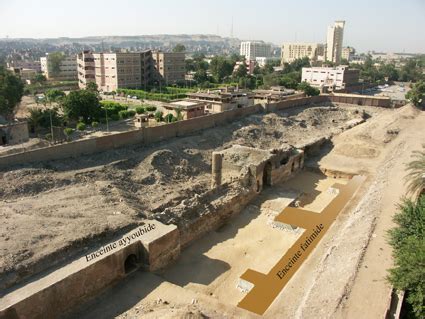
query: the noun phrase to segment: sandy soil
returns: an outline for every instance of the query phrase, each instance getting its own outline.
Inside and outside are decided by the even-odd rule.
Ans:
[[[53,253],[66,249],[69,255],[84,249],[86,239],[112,235],[118,231],[168,207],[177,205],[189,195],[200,194],[210,189],[211,151],[237,144],[269,149],[286,143],[293,145],[312,138],[336,132],[348,121],[359,117],[359,111],[349,107],[314,107],[307,109],[297,108],[287,112],[253,115],[225,126],[207,130],[196,135],[160,143],[152,147],[135,146],[77,158],[35,164],[0,173],[3,186],[0,190],[0,239],[0,273],[12,273],[21,269],[31,273],[31,266]],[[45,259],[46,266],[51,266],[56,259]]]
[[[387,268],[391,266],[391,251],[385,239],[385,232],[392,226],[391,217],[396,211],[396,204],[405,193],[406,189],[402,181],[405,174],[405,165],[410,159],[411,152],[420,148],[425,139],[425,113],[421,113],[409,106],[396,110],[381,110],[365,123],[334,137],[332,149],[325,149],[317,165],[324,169],[368,175],[367,180],[349,204],[341,213],[328,233],[264,315],[269,318],[382,318],[387,305],[390,288],[385,279]],[[262,271],[260,264],[269,267],[282,255],[282,251],[297,235],[286,232],[282,238],[282,231],[265,227],[267,216],[284,203],[290,192],[300,188],[305,193],[304,200],[311,201],[314,194],[319,195],[309,204],[311,209],[318,209],[329,200],[323,192],[329,185],[328,181],[305,182],[295,178],[290,182],[265,192],[228,225],[204,238],[184,251],[178,263],[168,269],[161,276],[139,272],[98,298],[81,311],[75,318],[111,317],[124,318],[255,318],[259,317],[234,306],[242,293],[235,288],[237,273],[249,266]],[[316,166],[316,161],[310,161],[307,165]]]

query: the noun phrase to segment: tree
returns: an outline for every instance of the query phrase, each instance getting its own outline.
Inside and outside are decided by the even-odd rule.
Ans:
[[[233,71],[233,67],[234,65],[229,60],[224,57],[220,56],[215,56],[211,61],[210,65],[210,69],[212,74],[215,78],[217,82],[221,82],[224,78],[231,75]]]
[[[425,318],[425,220],[425,194],[419,197],[417,204],[410,200],[404,199],[401,205],[399,205],[399,212],[394,216],[393,220],[397,226],[389,231],[389,242],[393,249],[394,263],[395,267],[389,270],[388,281],[397,289],[406,291],[407,301],[412,307],[414,318]]]
[[[419,106],[424,103],[425,97],[425,82],[421,81],[415,84],[409,92],[407,92],[406,97],[411,103],[418,107]]]
[[[37,83],[41,84],[46,82],[47,81],[46,77],[42,74],[41,73],[37,73],[34,78],[33,80],[36,84]]]
[[[233,76],[237,79],[246,77],[247,75],[248,74],[246,65],[243,63],[244,64],[240,64],[234,73]]]
[[[157,122],[159,122],[163,121],[163,112],[159,111],[157,111],[156,113],[155,111],[154,117]]]
[[[60,67],[61,64],[65,57],[63,53],[61,52],[52,52],[54,53],[50,53],[48,57],[48,63],[50,64],[51,68],[52,74],[55,75],[59,74],[61,70]]]
[[[86,90],[97,94],[99,93],[98,89],[98,85],[94,82],[88,82],[86,86]]]
[[[407,164],[407,169],[408,173],[405,179],[408,184],[408,191],[413,194],[418,193],[425,189],[425,145],[423,145],[423,151],[414,151],[412,155],[413,160]]]
[[[63,99],[62,104],[63,109],[65,113],[69,119],[78,120],[82,117],[86,124],[91,123],[95,119],[99,117],[101,111],[101,107],[98,98],[96,94],[90,91],[86,90],[82,90],[78,91],[74,91],[69,94]]]
[[[59,101],[67,95],[62,91],[57,89],[50,89],[46,91],[45,95],[47,99],[50,103],[53,102],[57,102]]]
[[[6,70],[0,66],[0,115],[8,119],[13,118],[15,108],[20,102],[23,95],[24,89],[24,85],[21,80],[10,72]]]
[[[173,52],[177,53],[184,52],[186,51],[186,47],[182,44],[178,44],[173,48]]]
[[[198,83],[202,83],[208,81],[208,76],[206,71],[202,69],[196,71],[194,75],[194,80]]]
[[[314,88],[308,84],[308,83],[304,81],[298,85],[297,89],[302,91],[308,96],[316,96],[320,94],[320,91],[316,88]]]

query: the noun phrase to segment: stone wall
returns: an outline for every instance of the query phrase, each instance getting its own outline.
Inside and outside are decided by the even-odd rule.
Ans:
[[[137,130],[84,140],[57,145],[4,156],[0,156],[0,169],[9,167],[13,165],[75,157],[85,154],[90,154],[130,145],[139,144],[149,145],[161,141],[181,136],[187,136],[202,130],[222,125],[256,113],[264,112],[274,112],[293,107],[307,106],[313,103],[317,104],[324,103],[341,103],[385,107],[391,107],[391,101],[389,98],[342,94],[335,94],[333,95],[324,95],[291,99],[275,103],[268,104],[263,106],[259,104],[243,108],[236,109],[219,113],[154,127],[148,127]]]

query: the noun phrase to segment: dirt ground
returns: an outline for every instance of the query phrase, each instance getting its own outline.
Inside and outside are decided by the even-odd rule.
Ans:
[[[367,175],[367,179],[350,203],[341,213],[332,227],[309,258],[298,271],[265,314],[265,318],[379,318],[384,316],[391,288],[384,279],[391,264],[391,250],[386,241],[386,231],[393,226],[391,219],[397,209],[396,205],[406,193],[406,187],[403,181],[406,163],[410,161],[411,151],[420,149],[425,140],[425,115],[408,105],[398,110],[380,110],[364,123],[333,138],[333,146],[325,149],[319,158],[306,163],[311,167],[319,166],[323,169]],[[237,217],[229,224],[205,237],[183,252],[178,262],[160,275],[138,272],[105,293],[80,310],[75,318],[111,317],[122,318],[253,318],[260,317],[234,306],[243,294],[236,288],[238,275],[250,267],[264,272],[283,254],[286,247],[297,238],[298,234],[271,228],[267,223],[267,217],[287,205],[288,198],[297,194],[297,188],[308,194],[320,194],[310,205],[310,209],[319,208],[330,200],[322,193],[329,185],[327,179],[314,181],[301,174],[299,179],[295,178],[288,183],[266,190]]]
[[[225,126],[207,130],[193,136],[166,141],[152,147],[134,146],[78,158],[47,162],[20,167],[0,174],[2,185],[0,196],[1,223],[0,228],[0,274],[13,275],[17,271],[31,272],[34,264],[39,263],[37,270],[54,262],[82,251],[87,245],[87,239],[111,236],[117,232],[137,223],[142,218],[149,217],[167,207],[176,206],[189,195],[201,194],[210,188],[211,154],[213,150],[239,144],[267,149],[280,146],[285,143],[293,145],[317,136],[328,135],[333,131],[338,132],[347,121],[360,117],[361,112],[351,107],[322,106],[305,109],[300,108],[285,112],[253,115]],[[48,257],[66,251],[53,259]]]

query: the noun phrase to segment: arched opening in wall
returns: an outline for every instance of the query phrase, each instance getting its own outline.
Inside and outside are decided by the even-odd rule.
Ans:
[[[134,271],[138,268],[137,256],[134,254],[130,254],[126,259],[124,263],[124,266],[125,274],[128,274]]]
[[[291,168],[291,172],[293,172],[295,168],[295,161],[293,161],[292,164]]]
[[[280,160],[280,165],[282,165],[282,166],[287,164],[289,159],[289,157],[285,157]]]
[[[271,182],[272,164],[269,162],[267,162],[264,167],[263,174],[263,187],[267,185],[267,186],[271,186]]]

